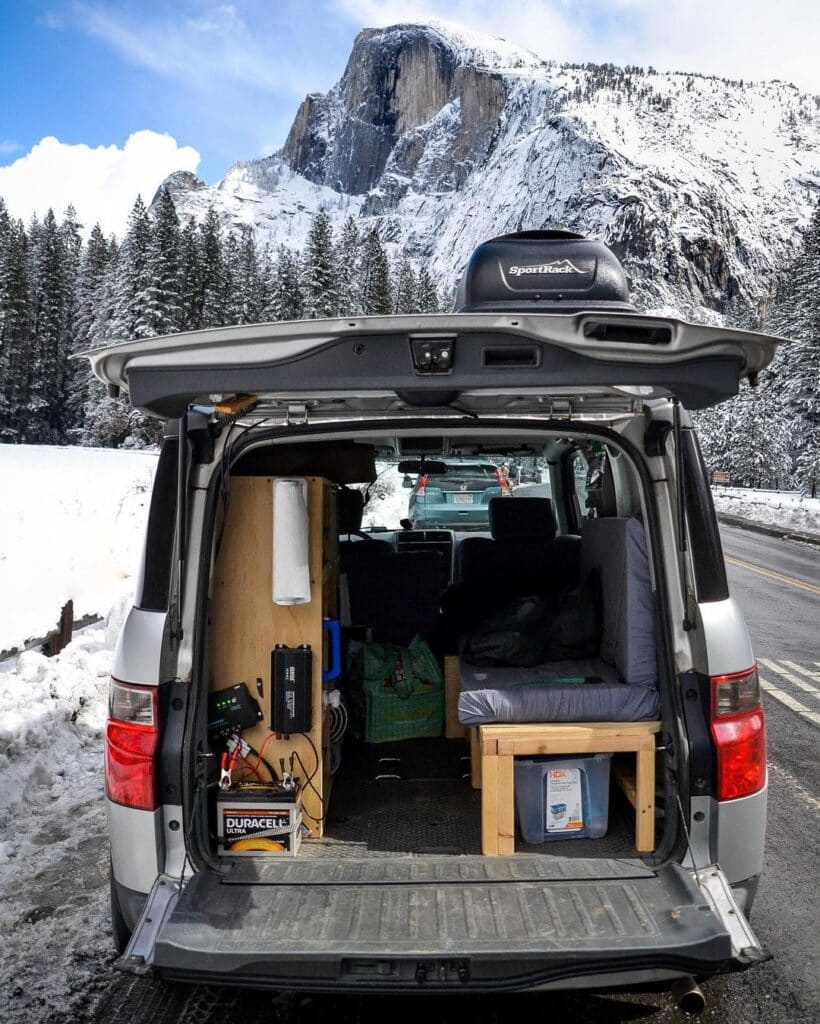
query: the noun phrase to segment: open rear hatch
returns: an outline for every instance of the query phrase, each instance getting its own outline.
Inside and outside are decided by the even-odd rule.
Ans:
[[[752,378],[771,361],[779,340],[758,334],[633,313],[515,314],[481,313],[372,317],[227,327],[125,343],[86,353],[97,376],[114,388],[128,387],[133,405],[163,418],[180,417],[191,404],[211,403],[214,395],[247,394],[311,403],[319,413],[395,412],[398,408],[449,407],[469,412],[484,411],[480,401],[490,395],[522,412],[528,399],[540,414],[561,411],[563,400],[571,413],[599,398],[619,398],[621,408],[632,408],[651,398],[678,397],[687,408],[703,408],[735,395],[742,377]]]
[[[159,878],[119,967],[136,973],[154,968],[169,977],[292,989],[525,989],[578,977],[589,978],[645,972],[704,975],[750,965],[767,957],[736,904],[723,874],[715,865],[696,873],[671,864],[655,871],[638,858],[610,859],[519,855],[513,858],[394,857],[345,861],[234,861],[222,875],[206,870],[194,876],[180,892],[177,879]]]

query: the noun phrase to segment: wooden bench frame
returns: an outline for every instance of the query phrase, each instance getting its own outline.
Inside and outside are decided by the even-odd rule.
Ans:
[[[634,786],[623,786],[636,811],[636,850],[645,854],[654,850],[655,751],[655,736],[661,729],[661,722],[637,722],[633,723],[611,723],[483,725],[471,730],[472,774],[473,787],[482,789],[482,851],[484,855],[507,855],[515,853],[514,756],[561,755],[631,752],[637,754]]]

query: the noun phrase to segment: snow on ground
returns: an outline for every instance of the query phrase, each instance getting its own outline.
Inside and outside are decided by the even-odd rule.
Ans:
[[[43,636],[56,625],[62,605],[72,597],[75,619],[87,614],[105,615],[124,579],[135,572],[141,555],[142,533],[157,458],[156,453],[105,449],[19,445],[0,445],[0,475],[4,490],[0,516],[0,651],[21,648],[29,638]]]
[[[48,1020],[53,1024],[81,1020],[87,999],[108,980],[107,966],[113,958],[108,909],[108,861],[103,800],[102,744],[112,652],[134,588],[130,577],[138,564],[156,455],[144,452],[0,445],[0,465],[5,493],[0,512],[0,648],[8,648],[53,627],[63,601],[73,596],[76,615],[109,612],[105,622],[79,631],[62,653],[50,660],[33,650],[0,662],[0,933],[4,935],[4,956],[0,967],[0,1004],[6,1024]]]
[[[380,527],[390,530],[401,529],[400,520],[408,516],[410,489],[402,486],[404,476],[398,472],[396,463],[377,462],[377,479],[370,487],[370,496],[365,508],[362,525],[364,529]]]
[[[107,978],[105,966],[114,958],[108,912],[108,863],[103,800],[102,743],[112,651],[131,596],[126,583],[106,622],[78,632],[71,644],[51,660],[32,650],[0,665],[0,905],[0,932],[5,936],[0,978],[6,1024],[40,1021],[60,1022],[81,1020],[84,1002]]]
[[[763,490],[715,486],[712,491],[717,512],[762,524],[814,533],[820,537],[820,498],[810,498],[795,492]]]

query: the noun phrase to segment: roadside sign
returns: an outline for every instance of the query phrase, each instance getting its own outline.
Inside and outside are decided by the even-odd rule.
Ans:
[[[729,484],[731,479],[731,475],[729,471],[721,470],[713,470],[713,482],[719,484]]]

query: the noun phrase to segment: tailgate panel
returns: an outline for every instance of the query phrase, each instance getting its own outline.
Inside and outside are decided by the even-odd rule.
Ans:
[[[292,878],[248,880],[254,869],[240,868],[227,881],[212,873],[200,873],[189,882],[156,936],[152,965],[173,977],[243,979],[274,987],[399,987],[419,982],[415,972],[431,964],[440,987],[526,988],[555,979],[638,967],[711,973],[732,960],[731,941],[689,873],[674,865],[654,873],[637,861],[609,861],[607,870],[593,876],[601,861],[576,859],[568,877],[539,878],[525,865],[522,878],[515,878],[516,858],[499,859],[498,878],[463,879],[452,869],[436,880],[433,876],[443,868],[427,862],[414,878],[409,866],[370,861],[361,880],[348,875],[318,882],[319,863],[300,865]],[[361,977],[372,969],[375,976],[365,984]]]

